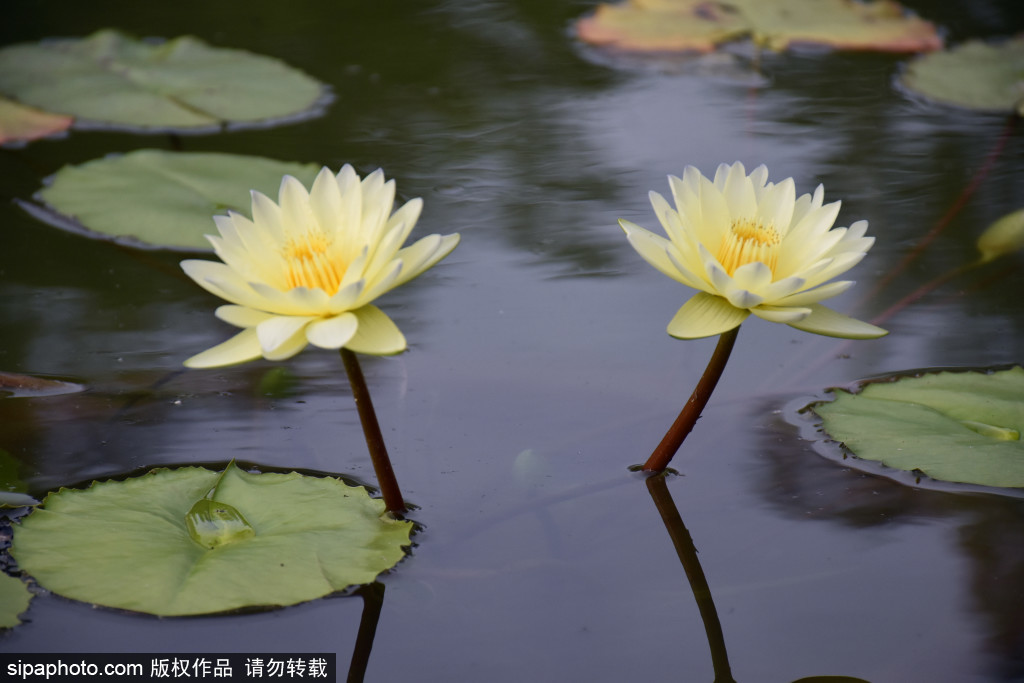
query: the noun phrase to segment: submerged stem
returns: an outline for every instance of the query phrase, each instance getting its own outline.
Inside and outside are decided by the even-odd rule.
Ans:
[[[367,386],[355,353],[343,347],[340,352],[353,394],[375,472],[387,510],[396,513],[404,511],[406,507],[391,464]]]
[[[711,359],[703,375],[679,415],[643,467],[644,471],[660,472],[664,470],[698,420],[721,376],[730,355],[739,331],[739,326],[722,334]]]

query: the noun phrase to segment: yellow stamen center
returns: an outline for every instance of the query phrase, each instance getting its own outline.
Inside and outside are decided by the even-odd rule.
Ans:
[[[286,265],[286,282],[289,289],[302,286],[313,289],[318,288],[332,295],[336,293],[346,270],[347,264],[331,259],[331,239],[319,230],[309,230],[303,235],[291,237],[283,248],[283,255]]]
[[[757,220],[741,219],[735,221],[722,240],[717,256],[718,260],[730,276],[741,266],[758,261],[768,266],[774,275],[777,263],[781,236],[772,226],[766,226]]]

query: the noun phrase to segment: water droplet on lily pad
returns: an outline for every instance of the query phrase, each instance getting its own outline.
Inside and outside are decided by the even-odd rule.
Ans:
[[[817,402],[807,406],[822,419],[822,427],[827,437],[843,444],[857,459],[874,461],[899,470],[922,473],[936,480],[1005,488],[1024,488],[1024,442],[1019,439],[1024,426],[1024,368],[1016,367],[992,371],[946,371],[864,382],[858,391],[834,390],[835,400],[828,402]]]
[[[204,498],[196,502],[186,515],[186,525],[193,540],[205,547],[212,549],[232,543],[242,541],[253,536],[255,532],[240,512],[229,504]]]

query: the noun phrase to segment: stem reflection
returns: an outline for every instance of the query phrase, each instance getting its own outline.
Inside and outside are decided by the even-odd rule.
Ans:
[[[705,629],[710,647],[715,676],[714,683],[736,683],[731,673],[724,637],[720,622],[706,578],[700,564],[692,538],[685,526],[667,487],[665,473],[661,472],[646,478],[646,485],[670,536],[694,594]]]

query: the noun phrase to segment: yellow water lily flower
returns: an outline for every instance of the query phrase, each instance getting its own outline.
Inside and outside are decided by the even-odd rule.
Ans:
[[[244,330],[236,336],[185,361],[185,365],[196,368],[223,366],[263,358],[277,361],[295,355],[309,344],[326,349],[344,349],[376,355],[393,355],[406,349],[406,340],[392,320],[371,302],[386,292],[418,276],[449,254],[459,242],[459,235],[429,235],[402,249],[419,216],[423,201],[413,198],[392,214],[396,185],[378,170],[363,179],[347,164],[336,174],[323,167],[309,191],[291,175],[282,178],[278,204],[259,192],[252,192],[252,220],[235,212],[214,218],[220,236],[207,236],[222,261],[184,260],[181,267],[197,284],[231,303],[217,308],[217,317]]]
[[[624,219],[619,221],[633,247],[645,260],[668,277],[700,291],[680,308],[668,326],[668,333],[677,338],[692,339],[724,333],[739,326],[751,313],[767,321],[784,323],[798,329],[822,335],[858,339],[876,338],[888,333],[881,328],[840,314],[817,303],[844,291],[855,283],[850,280],[827,282],[860,262],[875,240],[866,236],[867,221],[857,221],[848,228],[833,228],[841,202],[825,204],[823,187],[797,198],[792,177],[777,184],[767,182],[768,170],[762,165],[747,175],[743,164],[720,165],[712,181],[691,166],[686,168],[682,178],[669,176],[675,209],[655,191],[649,197],[668,240]]]

